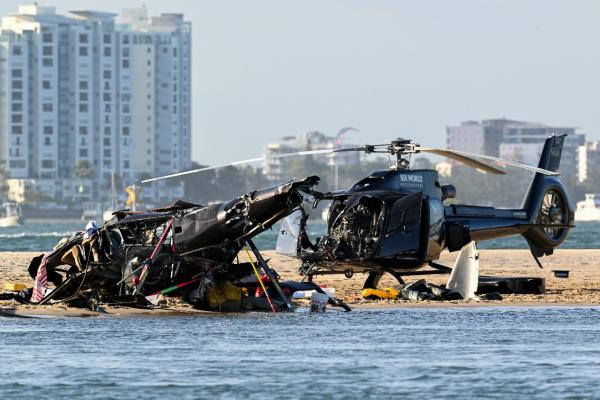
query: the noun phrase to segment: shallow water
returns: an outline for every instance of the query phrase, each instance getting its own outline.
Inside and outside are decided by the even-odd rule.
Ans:
[[[59,241],[63,237],[67,236],[76,231],[84,230],[85,222],[70,220],[28,220],[24,226],[7,228],[0,228],[0,252],[7,251],[32,251],[41,252],[51,250]],[[564,249],[581,249],[600,248],[600,222],[578,222],[576,227],[571,231],[566,241],[560,246]],[[482,249],[495,249],[528,248],[525,239],[519,236],[505,238],[478,243],[478,247]],[[258,235],[254,240],[258,247],[264,250],[271,250],[275,248],[280,224],[276,224],[273,228]],[[323,221],[309,221],[309,232],[313,238],[324,235],[327,227]]]
[[[311,314],[302,309],[294,313],[273,315],[256,313],[202,317],[15,319],[0,318],[0,359],[3,365],[0,377],[0,398],[146,398],[327,398],[498,398],[600,398],[600,308],[556,308],[437,308],[358,310],[348,313],[331,310],[324,314]]]

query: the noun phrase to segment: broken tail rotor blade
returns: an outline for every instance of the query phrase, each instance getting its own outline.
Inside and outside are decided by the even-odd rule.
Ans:
[[[477,160],[476,158],[484,159],[526,170],[551,176],[557,176],[559,173],[540,168],[535,167],[525,164],[487,155],[477,154],[454,150],[443,149],[423,147],[416,147],[416,150],[444,156],[448,158],[456,160],[466,165],[488,172],[495,174],[506,174],[506,172],[497,168]]]

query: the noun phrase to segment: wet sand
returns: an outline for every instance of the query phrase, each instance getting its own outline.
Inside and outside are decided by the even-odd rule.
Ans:
[[[362,285],[367,275],[355,274],[350,280],[341,275],[331,275],[315,277],[315,282],[336,288],[336,297],[342,298],[353,307],[406,307],[459,306],[533,306],[566,305],[579,306],[600,305],[600,249],[588,250],[557,250],[553,256],[541,258],[544,269],[538,267],[528,250],[480,250],[480,273],[484,275],[546,277],[546,293],[542,295],[504,295],[501,301],[470,302],[460,301],[432,302],[433,301],[409,302],[404,300],[390,301],[368,301],[361,298]],[[4,289],[5,283],[23,283],[31,286],[33,282],[27,272],[30,259],[39,253],[5,252],[0,254],[0,290]],[[10,301],[1,301],[0,311],[21,313],[29,315],[49,315],[58,314],[68,316],[95,316],[99,313],[78,309],[71,309],[60,305],[46,306],[21,305]],[[126,308],[106,308],[111,315],[206,315],[211,313],[194,310],[186,304],[176,301],[169,301],[169,306],[154,310],[145,310]],[[301,279],[297,273],[298,261],[292,258],[275,254],[273,251],[266,251],[262,254],[284,279]],[[423,276],[406,277],[407,283],[422,278],[437,284],[445,283],[448,275],[427,275]],[[440,262],[451,267],[459,252],[443,254]],[[397,281],[386,274],[380,283],[379,288],[397,285]],[[552,274],[554,269],[570,271],[569,278],[557,278]]]

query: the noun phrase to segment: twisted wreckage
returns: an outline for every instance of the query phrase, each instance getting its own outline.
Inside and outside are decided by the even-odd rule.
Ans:
[[[225,311],[260,309],[276,311],[291,309],[290,297],[298,290],[313,290],[324,293],[318,285],[308,282],[279,281],[277,273],[269,267],[252,241],[253,237],[271,227],[275,222],[288,215],[303,202],[303,194],[310,194],[320,178],[314,176],[298,181],[293,180],[267,189],[255,191],[227,202],[203,206],[180,201],[167,208],[142,212],[118,211],[113,214],[113,218],[100,227],[90,223],[86,229],[60,241],[52,252],[34,258],[29,267],[29,274],[39,283],[41,269],[56,289],[41,295],[38,303],[62,302],[74,306],[95,308],[98,303],[135,306],[145,305],[158,299],[159,295],[178,295],[198,309]],[[239,262],[238,253],[245,248],[250,262]],[[348,306],[336,299],[329,297],[329,303],[349,310]],[[254,254],[256,262],[250,256],[249,247]],[[33,298],[39,288],[33,287]]]

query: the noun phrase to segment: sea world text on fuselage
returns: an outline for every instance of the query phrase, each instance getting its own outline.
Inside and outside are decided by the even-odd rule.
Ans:
[[[423,186],[423,176],[421,175],[405,174],[400,174],[399,176],[400,182],[400,186],[410,188],[422,188]]]

